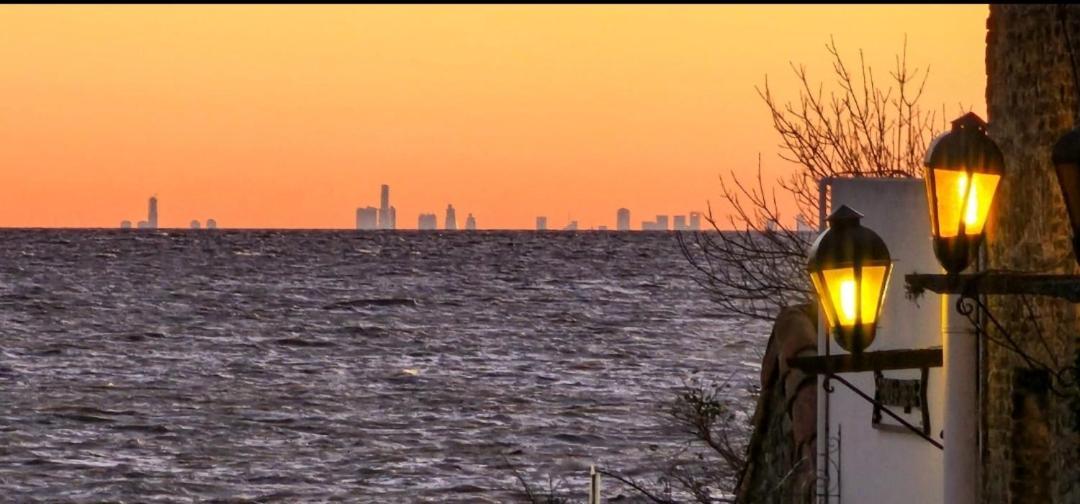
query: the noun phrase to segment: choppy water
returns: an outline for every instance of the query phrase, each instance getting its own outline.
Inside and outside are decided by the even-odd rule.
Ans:
[[[671,235],[662,233],[389,233],[257,231],[147,232],[52,230],[0,230],[0,499],[64,501],[237,500],[395,502],[503,502],[512,500],[517,488],[503,461],[504,454],[534,477],[580,475],[593,462],[634,473],[651,467],[649,444],[670,445],[684,438],[658,426],[658,407],[691,372],[753,377],[767,328],[744,320],[719,318],[691,274]]]

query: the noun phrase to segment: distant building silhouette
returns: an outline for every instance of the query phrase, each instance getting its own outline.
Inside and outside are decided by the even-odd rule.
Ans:
[[[664,231],[668,230],[668,215],[657,215],[655,222],[656,230],[660,230]]]
[[[476,230],[476,222],[474,216],[470,213],[469,213],[466,220],[465,225],[465,230]]]
[[[434,214],[428,213],[430,214],[420,214],[418,220],[418,230],[437,230],[437,216]]]
[[[778,222],[774,219],[768,219],[765,224],[766,224],[766,229],[767,231],[774,232],[778,230]]]
[[[396,207],[391,206],[389,210],[389,226],[387,229],[393,230],[396,229]]]
[[[121,230],[122,229],[129,229],[133,226],[132,225],[131,221],[127,220],[123,220],[120,225]]]
[[[701,220],[702,214],[699,212],[691,212],[689,226],[690,230],[697,231],[701,230]]]
[[[630,218],[630,210],[625,208],[620,208],[617,212],[617,231],[628,231],[631,229]]]
[[[796,232],[816,232],[817,230],[807,222],[805,215],[799,214],[796,218]]]
[[[206,229],[210,230],[217,229],[218,226],[216,220],[212,218],[210,218],[206,220]]]
[[[544,216],[537,216],[536,219],[536,231],[542,231],[547,230],[547,218]]]
[[[158,229],[158,201],[155,194],[155,196],[150,197],[148,204],[148,217],[147,224],[148,228],[153,229]]]
[[[600,231],[607,231],[607,226],[601,225],[596,228]]]
[[[578,221],[574,220],[569,222],[567,226],[563,228],[563,230],[570,231],[574,231],[578,230]]]
[[[684,231],[688,230],[686,216],[682,215],[675,215],[673,218],[673,226],[674,230],[679,231]]]
[[[201,227],[200,222],[196,219],[197,220],[192,220],[190,224],[190,228],[196,230],[201,229]]]
[[[357,208],[356,213],[356,230],[374,230],[379,229],[378,222],[378,210],[371,206],[363,208]]]
[[[378,229],[393,229],[395,216],[393,214],[393,210],[389,203],[389,186],[385,184],[381,185],[380,202],[380,206],[378,212]]]
[[[457,230],[456,218],[456,214],[455,210],[452,205],[448,205],[446,210],[444,228],[447,230]]]
[[[140,220],[137,224],[137,229],[151,229],[149,228],[149,224],[148,222],[144,220]]]

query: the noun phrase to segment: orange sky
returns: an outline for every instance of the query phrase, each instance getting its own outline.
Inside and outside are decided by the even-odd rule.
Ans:
[[[419,212],[442,213],[449,202],[458,209],[459,225],[471,211],[482,228],[532,228],[536,215],[546,215],[554,229],[575,218],[583,228],[614,224],[616,208],[630,207],[634,227],[658,214],[687,213],[719,200],[718,174],[732,169],[752,174],[760,151],[769,175],[792,169],[776,157],[778,139],[755,89],[767,73],[779,96],[797,99],[788,61],[805,63],[813,76],[826,79],[830,66],[824,46],[831,34],[851,59],[861,47],[884,76],[907,33],[909,64],[932,67],[925,102],[954,114],[962,104],[985,116],[985,5],[835,6],[581,6],[433,6],[429,5],[235,6],[6,6],[0,13],[0,227],[117,227],[122,219],[144,220],[148,195],[159,195],[162,227],[186,227],[191,219],[215,218],[222,227],[352,228],[356,206],[378,206],[379,184],[389,183],[400,228],[415,228]]]

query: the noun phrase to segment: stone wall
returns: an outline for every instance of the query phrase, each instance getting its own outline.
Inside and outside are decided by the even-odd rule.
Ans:
[[[1078,95],[1057,5],[991,5],[987,26],[987,96],[989,132],[1005,154],[1006,172],[987,227],[986,268],[1048,273],[1078,274],[1071,248],[1069,223],[1050,158],[1052,146],[1059,137],[1075,125]],[[1012,352],[984,337],[981,341],[982,501],[989,503],[1051,502],[1080,503],[1080,464],[1077,435],[1070,403],[1049,392],[1046,380]],[[1030,298],[1045,341],[1029,320],[1026,324],[1024,302],[1015,296],[994,296],[989,299],[992,315],[1005,322],[1023,349],[1043,362],[1062,366],[1071,363],[1077,347],[1078,323],[1076,306],[1047,298]],[[1065,16],[1074,51],[1080,60],[1080,6],[1067,6]],[[1003,335],[993,331],[990,336],[998,339]]]
[[[817,381],[815,377],[787,366],[787,358],[797,356],[816,355],[817,320],[815,310],[808,304],[783,309],[775,322],[762,365],[760,393],[753,420],[754,427],[748,451],[748,464],[739,481],[737,503],[768,503],[799,504],[811,502],[815,485]]]

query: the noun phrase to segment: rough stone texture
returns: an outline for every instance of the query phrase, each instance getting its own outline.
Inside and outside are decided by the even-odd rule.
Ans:
[[[761,376],[761,391],[753,419],[754,429],[750,442],[747,468],[740,480],[737,501],[745,503],[811,503],[815,483],[816,411],[817,395],[815,378],[787,365],[787,358],[797,356],[816,355],[816,339],[817,331],[816,312],[808,304],[783,309],[776,319],[763,362]]]
[[[1059,137],[1075,125],[1078,95],[1057,5],[991,5],[987,26],[987,95],[989,132],[1005,154],[1006,170],[987,228],[986,268],[1072,274],[1079,272],[1072,254],[1068,219],[1050,158],[1052,146]],[[1044,502],[1080,503],[1080,459],[1078,455],[1078,436],[1073,427],[1073,413],[1068,402],[1032,384],[1027,364],[1011,351],[982,337],[981,389],[982,500],[987,503]],[[1030,323],[1024,324],[1025,312],[1020,297],[996,295],[989,300],[992,315],[1005,323],[1022,348],[1039,360],[1060,367],[1071,361],[1077,349],[1077,306],[1047,298],[1031,298],[1045,339],[1044,345]],[[1080,60],[1080,6],[1070,5],[1064,10],[1074,52]],[[1000,338],[1003,334],[992,331],[990,337]]]

